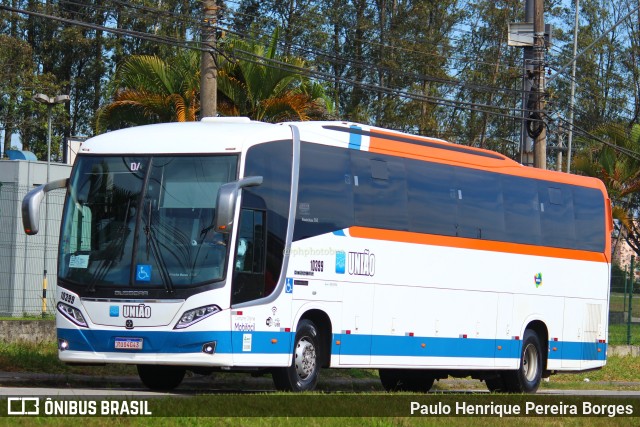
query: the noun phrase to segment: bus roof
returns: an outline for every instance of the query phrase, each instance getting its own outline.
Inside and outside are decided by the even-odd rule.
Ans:
[[[356,123],[333,121],[329,122],[307,122],[295,123],[300,130],[302,140],[326,144],[328,140],[337,139],[352,149],[358,149],[381,154],[454,165],[556,182],[598,188],[606,195],[606,190],[603,183],[595,178],[529,167],[523,165],[497,152],[451,143],[440,139],[413,135],[401,132]]]
[[[413,135],[401,132],[345,121],[316,121],[270,124],[237,117],[206,118],[199,122],[166,123],[133,127],[98,135],[85,141],[81,148],[81,154],[176,154],[227,153],[240,152],[257,143],[291,138],[290,124],[298,127],[303,141],[425,161],[429,161],[576,185],[598,188],[606,194],[606,190],[601,181],[588,177],[526,167],[497,152],[451,143],[440,139]]]
[[[138,126],[105,133],[91,138],[84,142],[80,150],[82,154],[177,154],[220,153],[239,152],[247,145],[266,141],[291,138],[291,129],[256,121],[222,120],[212,120],[208,118],[199,122],[177,122]]]

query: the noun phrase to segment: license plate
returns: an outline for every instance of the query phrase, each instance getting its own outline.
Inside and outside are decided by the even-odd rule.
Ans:
[[[141,350],[143,347],[143,338],[127,338],[115,337],[115,349],[132,350]]]

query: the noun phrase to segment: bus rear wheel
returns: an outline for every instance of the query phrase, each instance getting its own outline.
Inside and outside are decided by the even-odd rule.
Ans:
[[[320,352],[318,332],[314,323],[305,319],[299,323],[296,333],[294,345],[292,365],[284,368],[275,368],[272,374],[275,387],[279,390],[297,392],[314,390],[316,386],[318,378],[320,366],[318,359]]]
[[[179,386],[185,375],[186,369],[180,367],[174,366],[142,365],[137,365],[138,375],[145,386],[152,390],[172,390]]]
[[[542,349],[539,338],[535,331],[528,329],[524,332],[519,368],[515,371],[507,372],[503,374],[504,383],[506,391],[514,393],[535,393],[540,385],[543,369],[544,371]]]
[[[427,372],[418,370],[402,369],[379,369],[379,375],[382,385],[386,391],[400,391],[419,392],[426,393],[431,389],[435,380],[434,377]]]

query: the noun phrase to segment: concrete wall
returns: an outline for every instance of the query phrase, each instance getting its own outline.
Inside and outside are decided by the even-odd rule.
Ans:
[[[57,338],[56,331],[55,320],[32,321],[6,320],[0,322],[0,341],[9,343],[24,342],[38,343],[47,342],[56,342]]]

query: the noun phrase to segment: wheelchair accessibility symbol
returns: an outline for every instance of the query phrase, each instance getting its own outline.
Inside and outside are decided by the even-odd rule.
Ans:
[[[286,279],[285,288],[285,292],[288,293],[292,293],[293,291],[293,278],[288,278]]]
[[[138,264],[136,268],[136,281],[141,282],[150,282],[151,280],[151,265],[142,265]]]

